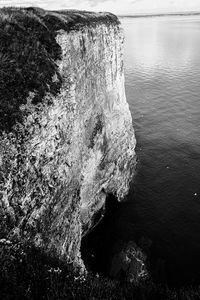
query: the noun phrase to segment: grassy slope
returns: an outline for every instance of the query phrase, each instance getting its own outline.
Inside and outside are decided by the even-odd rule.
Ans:
[[[137,287],[130,284],[122,283],[98,275],[88,274],[80,276],[74,272],[70,265],[64,265],[57,261],[51,260],[29,246],[23,246],[19,244],[12,244],[6,241],[0,240],[0,298],[5,300],[10,299],[50,299],[54,300],[58,299],[89,300],[120,300],[124,299],[145,300],[179,300],[200,300],[200,287],[193,287],[177,289],[171,289],[166,286],[156,285],[150,281],[144,283]]]

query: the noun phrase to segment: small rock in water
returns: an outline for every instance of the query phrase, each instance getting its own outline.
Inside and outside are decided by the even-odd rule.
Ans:
[[[136,286],[146,278],[148,277],[148,274],[145,263],[146,259],[146,256],[142,251],[133,241],[129,241],[127,244],[123,245],[118,244],[119,248],[116,253],[113,257],[110,270],[110,276],[113,278],[125,281],[131,283],[132,283]]]
[[[197,193],[194,193],[194,196],[197,196]]]

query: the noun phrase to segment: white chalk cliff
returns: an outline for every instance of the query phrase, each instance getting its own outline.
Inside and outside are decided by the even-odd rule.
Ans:
[[[23,55],[17,54],[15,72],[22,73],[15,75],[24,77],[21,85],[11,79],[1,87],[1,99],[0,110],[2,117],[0,144],[0,238],[19,239],[32,243],[46,253],[79,264],[81,237],[93,227],[104,208],[106,196],[113,193],[120,202],[129,191],[129,184],[134,173],[135,161],[135,139],[131,116],[125,94],[123,64],[123,33],[120,23],[114,15],[106,13],[98,14],[74,11],[52,12],[33,9],[13,9],[15,21],[5,18],[5,32],[12,29],[16,37],[9,44],[20,43],[20,34],[33,35],[32,39],[27,38],[23,45],[24,49]],[[5,42],[8,58],[12,59],[12,52]],[[26,23],[34,25],[28,31]],[[2,11],[8,17],[9,9]],[[33,50],[33,60],[29,58]],[[24,89],[19,92],[23,82]],[[30,69],[30,76],[25,75]],[[30,44],[29,51],[25,51]],[[41,31],[45,34],[40,36]]]

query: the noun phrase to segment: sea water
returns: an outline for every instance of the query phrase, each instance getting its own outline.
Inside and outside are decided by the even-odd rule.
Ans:
[[[137,173],[134,182],[134,194],[129,194],[129,204],[121,209],[120,220],[121,235],[131,239],[131,235],[144,236],[152,240],[152,252],[165,263],[166,275],[171,282],[185,281],[190,283],[199,278],[200,282],[200,16],[166,16],[164,17],[129,18],[122,18],[121,20],[125,33],[125,83],[127,99],[131,110],[137,142],[136,150],[138,158]]]

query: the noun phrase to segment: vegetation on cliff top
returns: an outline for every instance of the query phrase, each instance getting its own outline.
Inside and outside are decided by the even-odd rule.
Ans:
[[[59,92],[62,83],[62,79],[59,73],[57,61],[61,59],[62,54],[60,45],[56,42],[56,35],[58,30],[63,30],[67,31],[74,30],[78,30],[86,26],[95,26],[100,23],[109,24],[120,24],[116,16],[106,13],[101,13],[97,14],[88,12],[70,11],[51,12],[36,8],[4,8],[0,10],[0,104],[0,112],[1,116],[0,125],[0,131],[4,130],[9,131],[16,122],[21,122],[23,117],[19,108],[21,104],[25,104],[28,96],[30,92],[34,92],[35,96],[33,100],[35,104],[41,101],[47,92],[51,93],[54,95]]]

